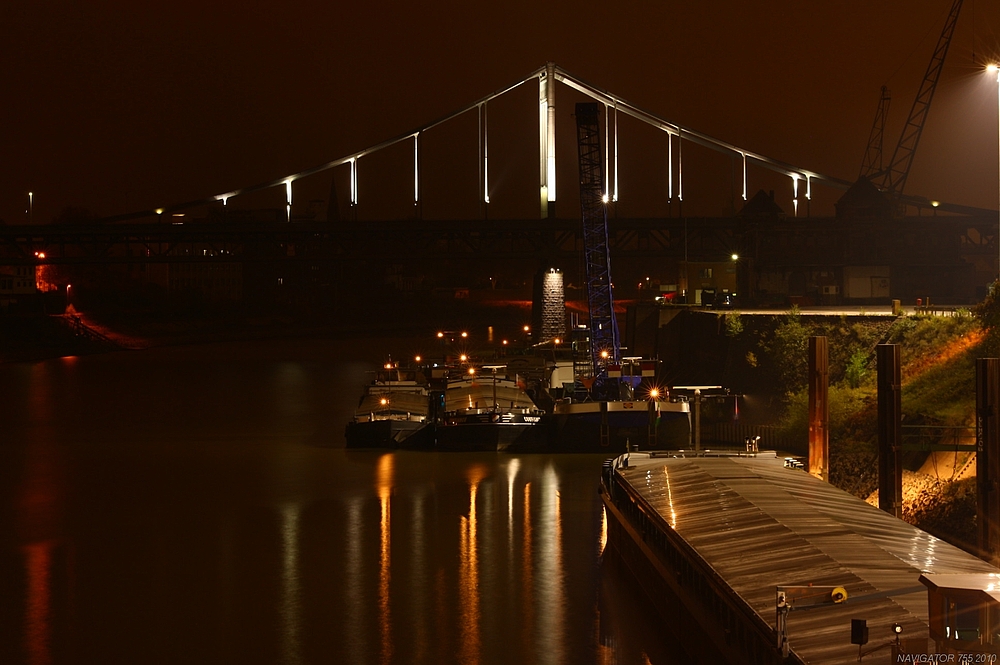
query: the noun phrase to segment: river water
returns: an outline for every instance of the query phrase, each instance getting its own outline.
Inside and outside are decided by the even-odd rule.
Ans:
[[[0,663],[463,663],[681,663],[633,581],[603,554],[604,516],[597,492],[602,456],[344,451],[343,431],[368,372],[381,362],[387,342],[285,341],[179,347],[0,365]]]

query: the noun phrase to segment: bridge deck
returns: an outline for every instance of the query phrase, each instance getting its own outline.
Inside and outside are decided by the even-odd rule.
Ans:
[[[844,585],[853,601],[789,613],[788,639],[792,652],[804,663],[842,663],[856,661],[859,647],[850,643],[851,618],[867,618],[872,641],[865,649],[890,641],[892,623],[899,622],[904,626],[903,637],[928,639],[927,592],[883,595],[860,603],[858,598],[920,586],[920,573],[998,573],[995,567],[799,470],[785,469],[779,461],[748,458],[649,458],[633,453],[629,469],[619,469],[620,479],[652,523],[677,548],[686,549],[715,587],[741,598],[761,623],[774,630],[776,585]],[[865,662],[890,662],[888,648],[865,657]]]

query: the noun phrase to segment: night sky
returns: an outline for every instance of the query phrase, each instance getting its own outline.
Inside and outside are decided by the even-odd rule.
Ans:
[[[0,9],[2,124],[0,131],[0,218],[8,224],[26,223],[27,191],[34,192],[34,223],[47,223],[70,205],[105,217],[202,198],[273,179],[334,159],[424,125],[528,74],[548,61],[653,113],[764,155],[839,178],[856,179],[882,84],[893,91],[886,150],[895,144],[951,4],[950,0],[869,2],[575,2],[238,2],[176,0],[166,3],[48,0],[7,0]],[[982,72],[984,63],[1000,52],[1000,3],[966,0],[906,192],[972,206],[997,208],[997,83]],[[534,84],[491,108],[498,214],[530,213],[537,197]],[[428,138],[423,168],[441,167],[427,182],[425,217],[461,215],[476,204],[476,128],[474,119]],[[622,213],[638,216],[664,214],[662,135],[622,120]],[[384,166],[385,182],[374,187],[372,161],[363,164],[361,209],[372,218],[397,216],[393,201],[409,197],[403,166]],[[575,199],[570,104],[580,98],[559,86],[560,213]],[[685,170],[688,214],[722,212],[726,193],[697,187],[696,180],[726,180],[691,168]],[[792,197],[789,180],[751,176],[750,189],[779,188],[779,202]],[[282,206],[285,193],[278,189],[237,204],[251,207]],[[328,196],[330,175],[302,189],[295,201]],[[816,199],[813,214],[831,214],[833,195]],[[333,171],[344,205],[347,170]],[[405,165],[408,152],[383,158]],[[515,193],[503,183],[528,183]]]

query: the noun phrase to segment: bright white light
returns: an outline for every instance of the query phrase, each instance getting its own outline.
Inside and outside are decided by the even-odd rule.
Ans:
[[[609,196],[606,194],[605,193],[602,197],[602,202],[604,203],[608,203],[609,201]]]
[[[350,162],[351,168],[351,181],[350,185],[351,195],[351,204],[356,206],[358,201],[357,192],[357,158],[351,158]]]
[[[673,200],[673,169],[672,146],[672,134],[668,134],[668,149],[667,153],[668,169],[668,202]]]
[[[414,205],[417,205],[419,201],[419,156],[418,152],[419,142],[419,133],[415,133],[413,136],[414,142]]]
[[[682,138],[680,134],[678,134],[678,170],[677,174],[678,194],[678,200],[682,202],[683,200],[683,178],[682,143]]]
[[[733,261],[737,261],[739,258],[738,254],[734,253],[730,256]]]
[[[614,129],[614,188],[612,197],[614,202],[618,202],[618,144],[617,121],[617,102],[615,105],[615,111],[614,118],[615,118]]]
[[[747,199],[747,173],[746,154],[741,152],[742,158],[743,180],[743,187],[742,198],[745,202]]]
[[[555,157],[553,156],[548,158],[547,178],[548,182],[547,189],[547,201],[552,202],[556,201],[555,190],[555,178],[556,170]]]

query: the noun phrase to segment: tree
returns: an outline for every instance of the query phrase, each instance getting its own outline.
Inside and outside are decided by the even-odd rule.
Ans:
[[[982,348],[987,357],[997,357],[1000,352],[1000,279],[989,286],[987,297],[980,303],[974,306],[972,310],[973,314],[978,321],[985,334]]]

